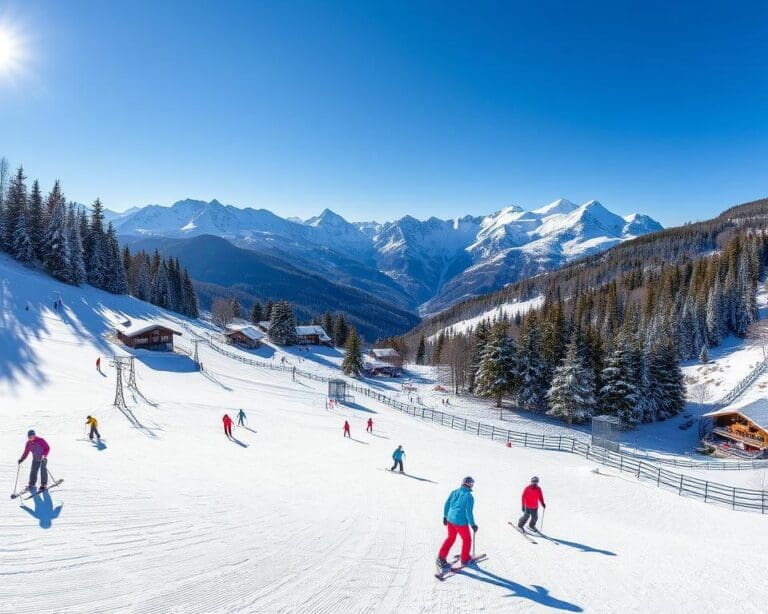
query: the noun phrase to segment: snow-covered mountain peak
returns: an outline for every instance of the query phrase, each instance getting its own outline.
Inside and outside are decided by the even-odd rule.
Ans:
[[[531,212],[542,216],[546,216],[556,214],[568,214],[578,208],[578,205],[569,200],[561,198],[535,210]]]

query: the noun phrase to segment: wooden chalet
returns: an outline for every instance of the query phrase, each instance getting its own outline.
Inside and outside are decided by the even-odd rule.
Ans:
[[[143,321],[120,325],[116,329],[116,334],[119,340],[127,346],[133,348],[137,348],[158,351],[174,351],[174,344],[173,335],[182,335],[182,333],[163,324]]]
[[[703,428],[704,442],[715,447],[725,455],[754,458],[768,458],[768,399],[760,399],[741,406],[724,408],[704,415],[702,419],[706,421]]]
[[[386,363],[395,367],[400,368],[402,367],[403,361],[401,356],[394,348],[375,348],[370,351],[370,356],[374,361]]]
[[[228,343],[238,345],[250,349],[259,348],[262,344],[262,339],[266,335],[252,326],[245,326],[241,327],[232,327],[225,333],[225,337]]]
[[[305,326],[296,326],[296,333],[299,344],[304,345],[332,345],[332,340],[321,325],[307,325]]]

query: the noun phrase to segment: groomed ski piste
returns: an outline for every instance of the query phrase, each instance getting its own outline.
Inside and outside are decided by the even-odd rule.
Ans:
[[[179,329],[178,317],[134,299],[63,285],[0,256],[0,480],[8,494],[0,516],[0,613],[95,612],[518,612],[764,612],[761,588],[768,565],[766,517],[687,499],[624,475],[595,470],[597,465],[578,456],[502,445],[414,418],[359,395],[354,405],[326,409],[326,384],[247,365],[201,347],[202,374],[187,355],[134,351],[139,395],[126,388],[127,413],[114,407],[115,374],[108,357],[129,352],[108,338],[114,324],[127,318],[162,320]],[[444,537],[443,502],[465,475],[474,476],[478,550],[489,559],[439,582],[434,578],[436,553]],[[20,455],[30,427],[50,443],[49,469],[62,486],[22,504],[10,499]],[[560,544],[541,538],[533,545],[508,525],[520,516],[520,493],[532,475],[539,475],[547,504],[542,530]],[[225,412],[234,418],[240,407],[248,414],[247,426],[235,428],[233,441],[224,436],[221,419]],[[406,449],[405,476],[390,473],[391,453],[399,443]],[[104,441],[99,447],[85,437],[85,418],[97,416]],[[333,362],[305,359],[300,367],[328,373]],[[191,350],[190,335],[184,330],[176,348]],[[342,438],[343,420],[350,420],[352,439]],[[368,417],[374,419],[374,435],[364,432]],[[103,375],[94,365],[101,355]],[[23,484],[30,461],[21,468]],[[187,323],[203,334],[203,325]]]

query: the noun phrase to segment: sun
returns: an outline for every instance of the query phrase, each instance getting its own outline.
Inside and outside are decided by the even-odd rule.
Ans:
[[[0,24],[0,74],[14,73],[20,69],[23,57],[23,47],[19,36],[8,26],[4,24]]]

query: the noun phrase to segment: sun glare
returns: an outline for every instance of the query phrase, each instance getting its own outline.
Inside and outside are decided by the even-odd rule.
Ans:
[[[19,72],[23,57],[23,47],[20,39],[13,29],[4,24],[0,24],[0,75]]]

